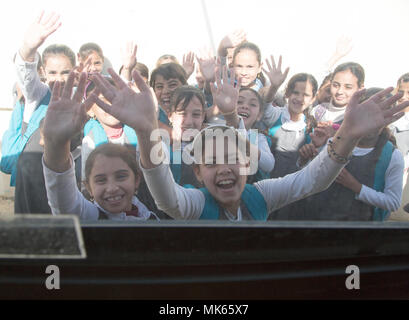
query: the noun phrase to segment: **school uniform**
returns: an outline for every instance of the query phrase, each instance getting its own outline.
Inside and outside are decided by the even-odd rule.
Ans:
[[[242,195],[242,201],[246,205],[245,197],[256,199],[259,204],[246,207],[250,214],[239,208],[235,216],[227,212],[218,205],[206,189],[185,188],[177,184],[174,180],[168,165],[164,163],[152,169],[145,169],[141,166],[145,179],[159,209],[164,211],[175,219],[200,219],[202,216],[207,219],[218,219],[224,215],[228,220],[235,221],[239,221],[245,219],[260,220],[265,221],[269,213],[299,199],[311,194],[321,191],[327,187],[339,173],[343,166],[329,158],[328,152],[324,149],[310,164],[302,170],[280,179],[269,179],[260,181],[251,185],[247,185]]]
[[[403,158],[400,151],[393,146],[385,137],[381,136],[375,148],[354,148],[351,159],[346,168],[362,185],[360,193],[356,194],[351,190],[338,183],[334,182],[328,189],[320,193],[304,199],[304,204],[305,214],[302,218],[306,220],[369,221],[383,221],[388,219],[390,212],[396,210],[400,205],[402,193],[402,174],[404,165]]]
[[[346,107],[338,107],[334,106],[331,102],[329,103],[323,103],[318,105],[312,109],[311,114],[315,119],[317,122],[321,122],[332,121],[332,123],[336,123],[341,124],[344,118]]]

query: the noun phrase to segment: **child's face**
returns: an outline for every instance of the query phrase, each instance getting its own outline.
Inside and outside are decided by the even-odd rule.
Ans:
[[[171,114],[169,119],[172,123],[173,133],[173,138],[179,139],[183,137],[183,133],[189,130],[195,129],[200,132],[204,121],[205,115],[203,108],[203,106],[198,98],[195,95],[184,110],[182,108],[184,101],[183,99],[176,108],[176,111]]]
[[[139,177],[135,177],[134,173],[124,160],[118,157],[107,157],[101,154],[96,156],[93,167],[91,171],[87,188],[91,195],[102,208],[112,213],[119,213],[125,211],[130,211],[132,208],[132,198],[136,191],[139,184]]]
[[[255,93],[249,90],[242,90],[239,94],[237,105],[237,112],[242,118],[244,122],[245,126],[247,130],[251,129],[255,122],[260,119],[261,115],[260,114],[260,106],[259,101]]]
[[[359,90],[358,81],[357,77],[348,70],[344,70],[335,74],[333,79],[331,82],[331,100],[334,106],[339,107],[345,107],[349,102],[352,96],[355,92]]]
[[[101,73],[103,68],[104,60],[97,52],[93,51],[86,59],[86,60],[90,59],[91,60],[87,72],[92,73]],[[84,62],[85,64],[85,61],[81,61]]]
[[[398,104],[402,103],[406,101],[409,101],[409,82],[401,82],[398,89],[399,94],[401,91],[403,94],[402,98],[400,100],[399,98]],[[403,110],[406,112],[408,112],[409,111],[409,107],[408,107]]]
[[[62,82],[63,84],[67,81],[69,74],[74,67],[68,57],[62,54],[58,54],[56,55],[49,55],[45,61],[44,67],[44,71],[47,85],[48,83],[51,89],[56,81]]]
[[[118,128],[116,127],[122,126],[122,123],[117,119],[108,113],[107,113],[102,109],[95,104],[94,104],[91,110],[97,119],[101,124],[101,125],[113,128]],[[99,98],[100,99],[106,103],[110,104],[109,103],[104,96],[100,95]]]
[[[251,85],[253,81],[254,81],[261,70],[261,66],[257,58],[257,54],[252,50],[246,49],[242,49],[236,56],[233,63],[235,72],[237,77],[241,79],[241,86],[247,86]]]
[[[296,82],[294,88],[288,97],[288,108],[291,114],[297,115],[300,114],[311,104],[314,97],[313,94],[313,89],[311,83],[307,81],[305,82]]]
[[[329,103],[331,100],[331,83],[329,79],[318,91],[317,94],[317,99],[319,103]]]
[[[240,199],[246,183],[247,177],[246,175],[240,175],[240,168],[246,168],[246,164],[241,156],[240,152],[229,152],[227,145],[227,139],[225,139],[224,152],[224,164],[216,164],[216,158],[215,154],[216,150],[216,146],[214,142],[213,155],[203,155],[203,159],[204,163],[193,167],[198,181],[202,182],[218,203],[224,208],[230,211],[230,213],[235,214],[232,210],[236,210],[240,204]],[[234,160],[235,164],[228,164],[229,157]]]
[[[157,75],[155,80],[154,89],[159,105],[167,112],[170,108],[170,100],[172,92],[179,87],[183,85],[182,84],[179,80],[175,78],[171,78],[167,80],[161,75]]]

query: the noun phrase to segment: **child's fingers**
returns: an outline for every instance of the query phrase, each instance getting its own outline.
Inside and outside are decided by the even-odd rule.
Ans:
[[[287,67],[283,75],[285,80],[285,78],[286,78],[289,72],[289,69],[291,68]]]
[[[383,101],[385,97],[386,96],[393,91],[394,88],[393,87],[389,87],[377,93],[368,99],[369,101],[373,101],[379,104],[383,105]]]
[[[224,85],[228,83],[227,70],[226,66],[224,65],[222,68],[222,75],[223,83]]]
[[[60,82],[58,81],[56,81],[53,86],[52,93],[51,101],[54,102],[58,101],[60,98]]]
[[[83,103],[83,106],[85,110],[85,112],[88,112],[91,108],[96,102],[97,99],[99,95],[99,90],[98,88],[94,88],[90,95],[87,98]]]
[[[136,70],[135,69],[132,75],[136,85],[142,94],[142,92],[150,92],[150,90],[144,79],[141,77],[140,73]]]
[[[127,89],[127,85],[122,79],[112,68],[108,68],[108,72],[111,76],[117,88],[121,90],[122,89],[126,87]]]
[[[60,97],[67,99],[71,99],[73,85],[75,78],[75,73],[72,71],[71,71],[68,78],[63,90],[62,96]]]
[[[113,115],[112,113],[113,109],[111,105],[103,101],[98,97],[94,94],[92,95],[95,102],[101,109],[108,113]]]
[[[396,102],[403,96],[403,92],[399,92],[401,93],[398,93],[389,98],[388,98],[380,104],[382,110],[383,109],[389,109],[389,107],[393,105]]]
[[[78,86],[73,98],[73,100],[77,102],[81,102],[82,99],[85,91],[86,81],[87,83],[87,77],[86,73],[83,72],[80,74]],[[72,90],[73,89],[70,89],[70,93]],[[74,84],[71,84],[71,88],[72,86]],[[70,75],[71,77],[71,74]]]
[[[221,88],[221,81],[220,68],[220,64],[215,68],[215,72],[216,80],[217,88]]]
[[[273,55],[270,56],[271,58],[273,69],[276,69],[276,65]]]
[[[106,99],[110,102],[112,102],[115,97],[115,93],[111,84],[98,73],[97,73],[92,76],[92,80]]]
[[[349,103],[348,106],[352,106],[354,107],[358,105],[359,105],[360,98],[361,98],[366,91],[366,89],[361,89],[363,90],[357,90],[359,91],[355,92],[351,98]]]
[[[44,15],[45,11],[43,10],[42,10],[37,18],[36,22],[39,24],[40,24]]]
[[[280,72],[281,71],[282,61],[282,56],[280,55],[277,68]]]

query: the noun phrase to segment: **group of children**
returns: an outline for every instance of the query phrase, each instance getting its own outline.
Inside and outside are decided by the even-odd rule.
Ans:
[[[147,66],[137,61],[137,46],[129,42],[123,52],[123,65],[116,71],[106,66],[102,49],[95,43],[84,44],[77,55],[66,45],[50,45],[39,57],[38,50],[45,40],[60,27],[58,15],[42,13],[32,25],[15,57],[19,89],[22,93],[14,108],[9,128],[3,137],[1,171],[11,174],[11,184],[15,186],[15,213],[32,213],[75,214],[85,220],[111,219],[118,220],[177,219],[268,220],[351,220],[382,221],[401,206],[403,178],[409,164],[409,74],[402,75],[395,89],[364,88],[364,68],[355,62],[340,64],[319,85],[314,76],[308,73],[297,73],[290,78],[282,94],[281,88],[290,70],[282,70],[282,57],[276,63],[273,56],[266,60],[266,68],[262,67],[261,53],[257,45],[247,41],[244,31],[237,31],[223,38],[219,45],[217,58],[208,53],[197,57],[196,85],[188,85],[188,80],[195,70],[195,54],[187,53],[181,65],[174,56],[168,54],[160,56],[156,67],[150,74]],[[331,59],[332,66],[349,50],[337,50],[337,55]]]

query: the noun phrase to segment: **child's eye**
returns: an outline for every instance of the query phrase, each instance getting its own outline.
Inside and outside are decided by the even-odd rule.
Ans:
[[[203,115],[201,113],[197,113],[192,115],[194,116],[193,117],[195,118],[199,118]]]
[[[116,175],[116,179],[122,181],[127,179],[129,175],[126,173],[120,173]]]
[[[98,178],[94,179],[94,182],[99,185],[101,185],[105,183],[106,182],[106,178]]]

